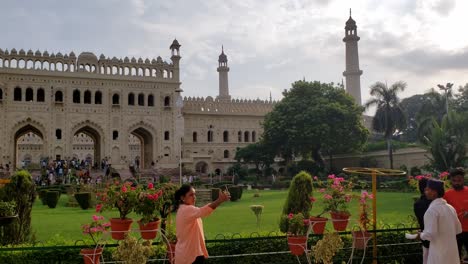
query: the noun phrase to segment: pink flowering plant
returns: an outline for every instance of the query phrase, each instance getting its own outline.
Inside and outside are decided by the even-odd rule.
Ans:
[[[410,186],[412,186],[419,194],[419,181],[422,179],[427,179],[427,180],[431,179],[435,179],[440,180],[444,182],[444,187],[445,189],[449,189],[450,187],[449,172],[445,171],[438,173],[437,176],[433,176],[431,173],[418,175],[416,176],[409,176],[408,178],[408,182]]]
[[[163,193],[163,189],[156,189],[153,184],[154,183],[149,183],[146,189],[139,192],[137,198],[137,202],[134,209],[137,214],[142,216],[141,223],[144,224],[158,220],[159,212],[162,208],[163,204],[163,198],[162,200]]]
[[[114,208],[117,208],[119,212],[119,218],[123,220],[127,218],[127,215],[131,213],[134,209],[138,201],[138,195],[140,190],[135,187],[132,187],[132,182],[126,182],[122,184],[118,183],[108,186],[105,192],[97,194],[98,199],[100,203],[96,204],[96,211],[101,212],[106,210],[110,210]]]
[[[309,225],[308,219],[305,219],[303,214],[302,213],[292,214],[294,213],[290,213],[287,215],[283,215],[282,218],[283,218],[280,222],[280,229],[281,231],[286,233],[290,236],[305,236],[308,228],[308,223]]]
[[[102,216],[93,215],[92,217],[93,221],[89,224],[85,224],[81,226],[83,234],[85,235],[89,235],[93,241],[96,246],[102,235],[107,232],[110,228],[110,223],[105,221],[105,218]]]
[[[327,183],[325,188],[322,188],[318,191],[323,194],[324,211],[329,212],[339,212],[349,214],[348,205],[352,199],[352,193],[351,195],[352,185],[351,181],[346,182],[343,177],[338,177],[333,174],[328,175]]]
[[[373,195],[368,193],[367,191],[363,191],[360,196],[359,199],[359,208],[360,212],[359,221],[359,225],[361,229],[367,231],[372,223],[372,221],[369,216],[370,204],[369,206],[368,201],[374,199]]]

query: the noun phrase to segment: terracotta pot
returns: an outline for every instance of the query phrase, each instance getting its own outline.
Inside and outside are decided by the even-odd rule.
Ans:
[[[345,231],[349,221],[350,214],[341,212],[330,212],[332,220],[332,221],[335,231]]]
[[[131,225],[133,222],[133,220],[129,218],[123,219],[123,220],[119,218],[112,218],[110,219],[111,227],[111,235],[113,239],[118,240],[122,240],[125,238],[125,234],[129,232]]]
[[[307,237],[305,236],[289,236],[287,237],[288,241],[288,245],[290,250],[292,254],[298,256],[303,254],[307,247]]]
[[[100,262],[100,258],[102,254],[103,250],[103,249],[99,247],[97,248],[88,248],[82,249],[80,250],[80,254],[83,255],[84,263],[87,264],[99,264]]]
[[[170,242],[167,246],[167,254],[169,261],[169,263],[173,264],[174,262],[175,264],[175,253],[176,243]]]
[[[141,237],[146,240],[150,240],[154,239],[157,235],[158,225],[159,227],[160,221],[160,220],[146,223],[148,224],[143,225],[141,222],[141,220],[138,221]]]
[[[310,217],[310,223],[312,226],[313,230],[315,234],[323,234],[325,229],[326,223],[327,225],[328,218],[320,217]]]
[[[366,231],[354,231],[352,232],[353,240],[353,244],[355,249],[365,249],[367,246],[368,241],[371,239],[372,235],[372,234]]]

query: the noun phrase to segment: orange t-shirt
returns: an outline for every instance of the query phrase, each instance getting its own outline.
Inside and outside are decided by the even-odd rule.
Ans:
[[[202,256],[208,257],[208,253],[206,248],[203,227],[201,218],[207,216],[213,212],[213,209],[207,205],[200,208],[189,205],[180,205],[176,215],[176,232],[177,240],[175,252],[175,264],[192,264],[195,260],[197,256]]]
[[[459,219],[462,225],[462,228],[463,232],[468,232],[468,217],[463,217],[464,212],[468,212],[468,187],[464,186],[463,190],[457,191],[453,189],[450,189],[445,193],[444,198],[448,203],[454,207],[457,213]]]

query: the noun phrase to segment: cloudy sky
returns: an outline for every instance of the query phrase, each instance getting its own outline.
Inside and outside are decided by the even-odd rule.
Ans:
[[[181,42],[182,63],[181,68],[182,87],[186,96],[216,96],[218,92],[217,60],[223,44],[229,61],[230,92],[233,97],[266,99],[271,91],[274,99],[280,99],[282,90],[298,79],[317,80],[324,82],[341,82],[344,68],[344,26],[352,7],[352,16],[358,24],[360,65],[364,73],[361,78],[363,99],[368,100],[368,87],[377,81],[394,82],[400,80],[408,82],[408,87],[403,96],[424,92],[439,83],[454,82],[457,87],[468,82],[468,45],[467,22],[468,0],[394,0],[390,1],[370,0],[235,0],[173,0],[169,1],[157,0],[1,0],[0,23],[2,27],[1,49],[19,48],[63,53],[89,51],[108,56],[154,58],[159,55],[168,61],[170,56],[169,46],[175,37]]]

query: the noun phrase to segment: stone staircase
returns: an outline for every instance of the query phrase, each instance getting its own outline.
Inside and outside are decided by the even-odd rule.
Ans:
[[[211,202],[211,190],[209,189],[196,189],[196,206],[200,207],[206,205],[206,204]]]

